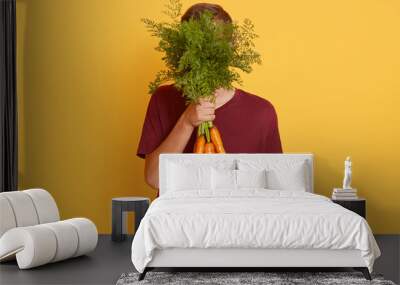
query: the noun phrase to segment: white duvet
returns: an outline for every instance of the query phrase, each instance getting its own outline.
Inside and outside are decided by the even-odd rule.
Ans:
[[[380,251],[372,234],[370,227],[362,217],[332,202],[328,198],[318,195],[305,192],[249,189],[239,191],[224,191],[212,192],[186,191],[167,193],[153,202],[139,226],[132,245],[132,261],[136,269],[141,273],[151,260],[155,249],[176,248],[278,248],[324,249],[359,249],[367,267],[372,272],[374,260],[380,255]]]

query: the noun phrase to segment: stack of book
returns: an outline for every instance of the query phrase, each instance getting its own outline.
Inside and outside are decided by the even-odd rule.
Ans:
[[[357,193],[357,189],[350,189],[334,188],[332,195],[332,199],[339,200],[351,200],[356,199],[358,198]]]

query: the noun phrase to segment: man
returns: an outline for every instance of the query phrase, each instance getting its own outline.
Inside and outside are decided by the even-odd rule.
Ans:
[[[152,187],[158,190],[158,162],[160,153],[192,153],[197,131],[194,129],[203,121],[213,121],[220,131],[226,152],[231,153],[281,153],[282,150],[278,127],[277,116],[274,108],[271,103],[262,98],[239,89],[229,90],[220,88],[215,91],[215,104],[203,100],[196,104],[186,105],[182,94],[172,85],[166,85],[158,88],[151,97],[148,107],[137,152],[138,157],[145,158],[145,180]],[[232,22],[231,16],[220,6],[214,4],[200,3],[189,8],[182,17],[180,21],[187,21],[192,18],[198,18],[203,11],[208,10],[213,14],[216,21]]]

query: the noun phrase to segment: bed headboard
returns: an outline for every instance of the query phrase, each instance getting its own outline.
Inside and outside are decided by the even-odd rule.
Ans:
[[[177,162],[188,161],[201,164],[202,165],[208,164],[212,165],[217,163],[220,161],[231,161],[233,162],[241,158],[250,159],[265,160],[270,162],[278,160],[282,160],[305,161],[307,170],[306,177],[308,181],[308,189],[305,191],[313,193],[314,189],[313,172],[313,154],[308,153],[306,154],[243,154],[245,153],[237,154],[209,154],[205,155],[203,154],[175,153],[170,153],[166,154],[161,154],[159,158],[159,191],[160,195],[164,194],[166,190],[167,172],[167,168],[168,162],[173,161]]]

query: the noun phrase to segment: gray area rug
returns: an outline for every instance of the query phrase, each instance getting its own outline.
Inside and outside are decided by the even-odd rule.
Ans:
[[[333,285],[339,284],[343,285],[350,284],[363,284],[396,285],[392,281],[384,280],[381,275],[372,275],[373,281],[366,280],[361,273],[357,272],[148,272],[144,280],[138,281],[139,273],[132,273],[122,274],[116,285],[132,285],[141,284],[139,285],[154,284],[160,285],[169,284],[173,285],[196,284],[230,285],[241,284],[260,284],[275,285],[280,284],[284,285],[311,284],[326,284]]]

